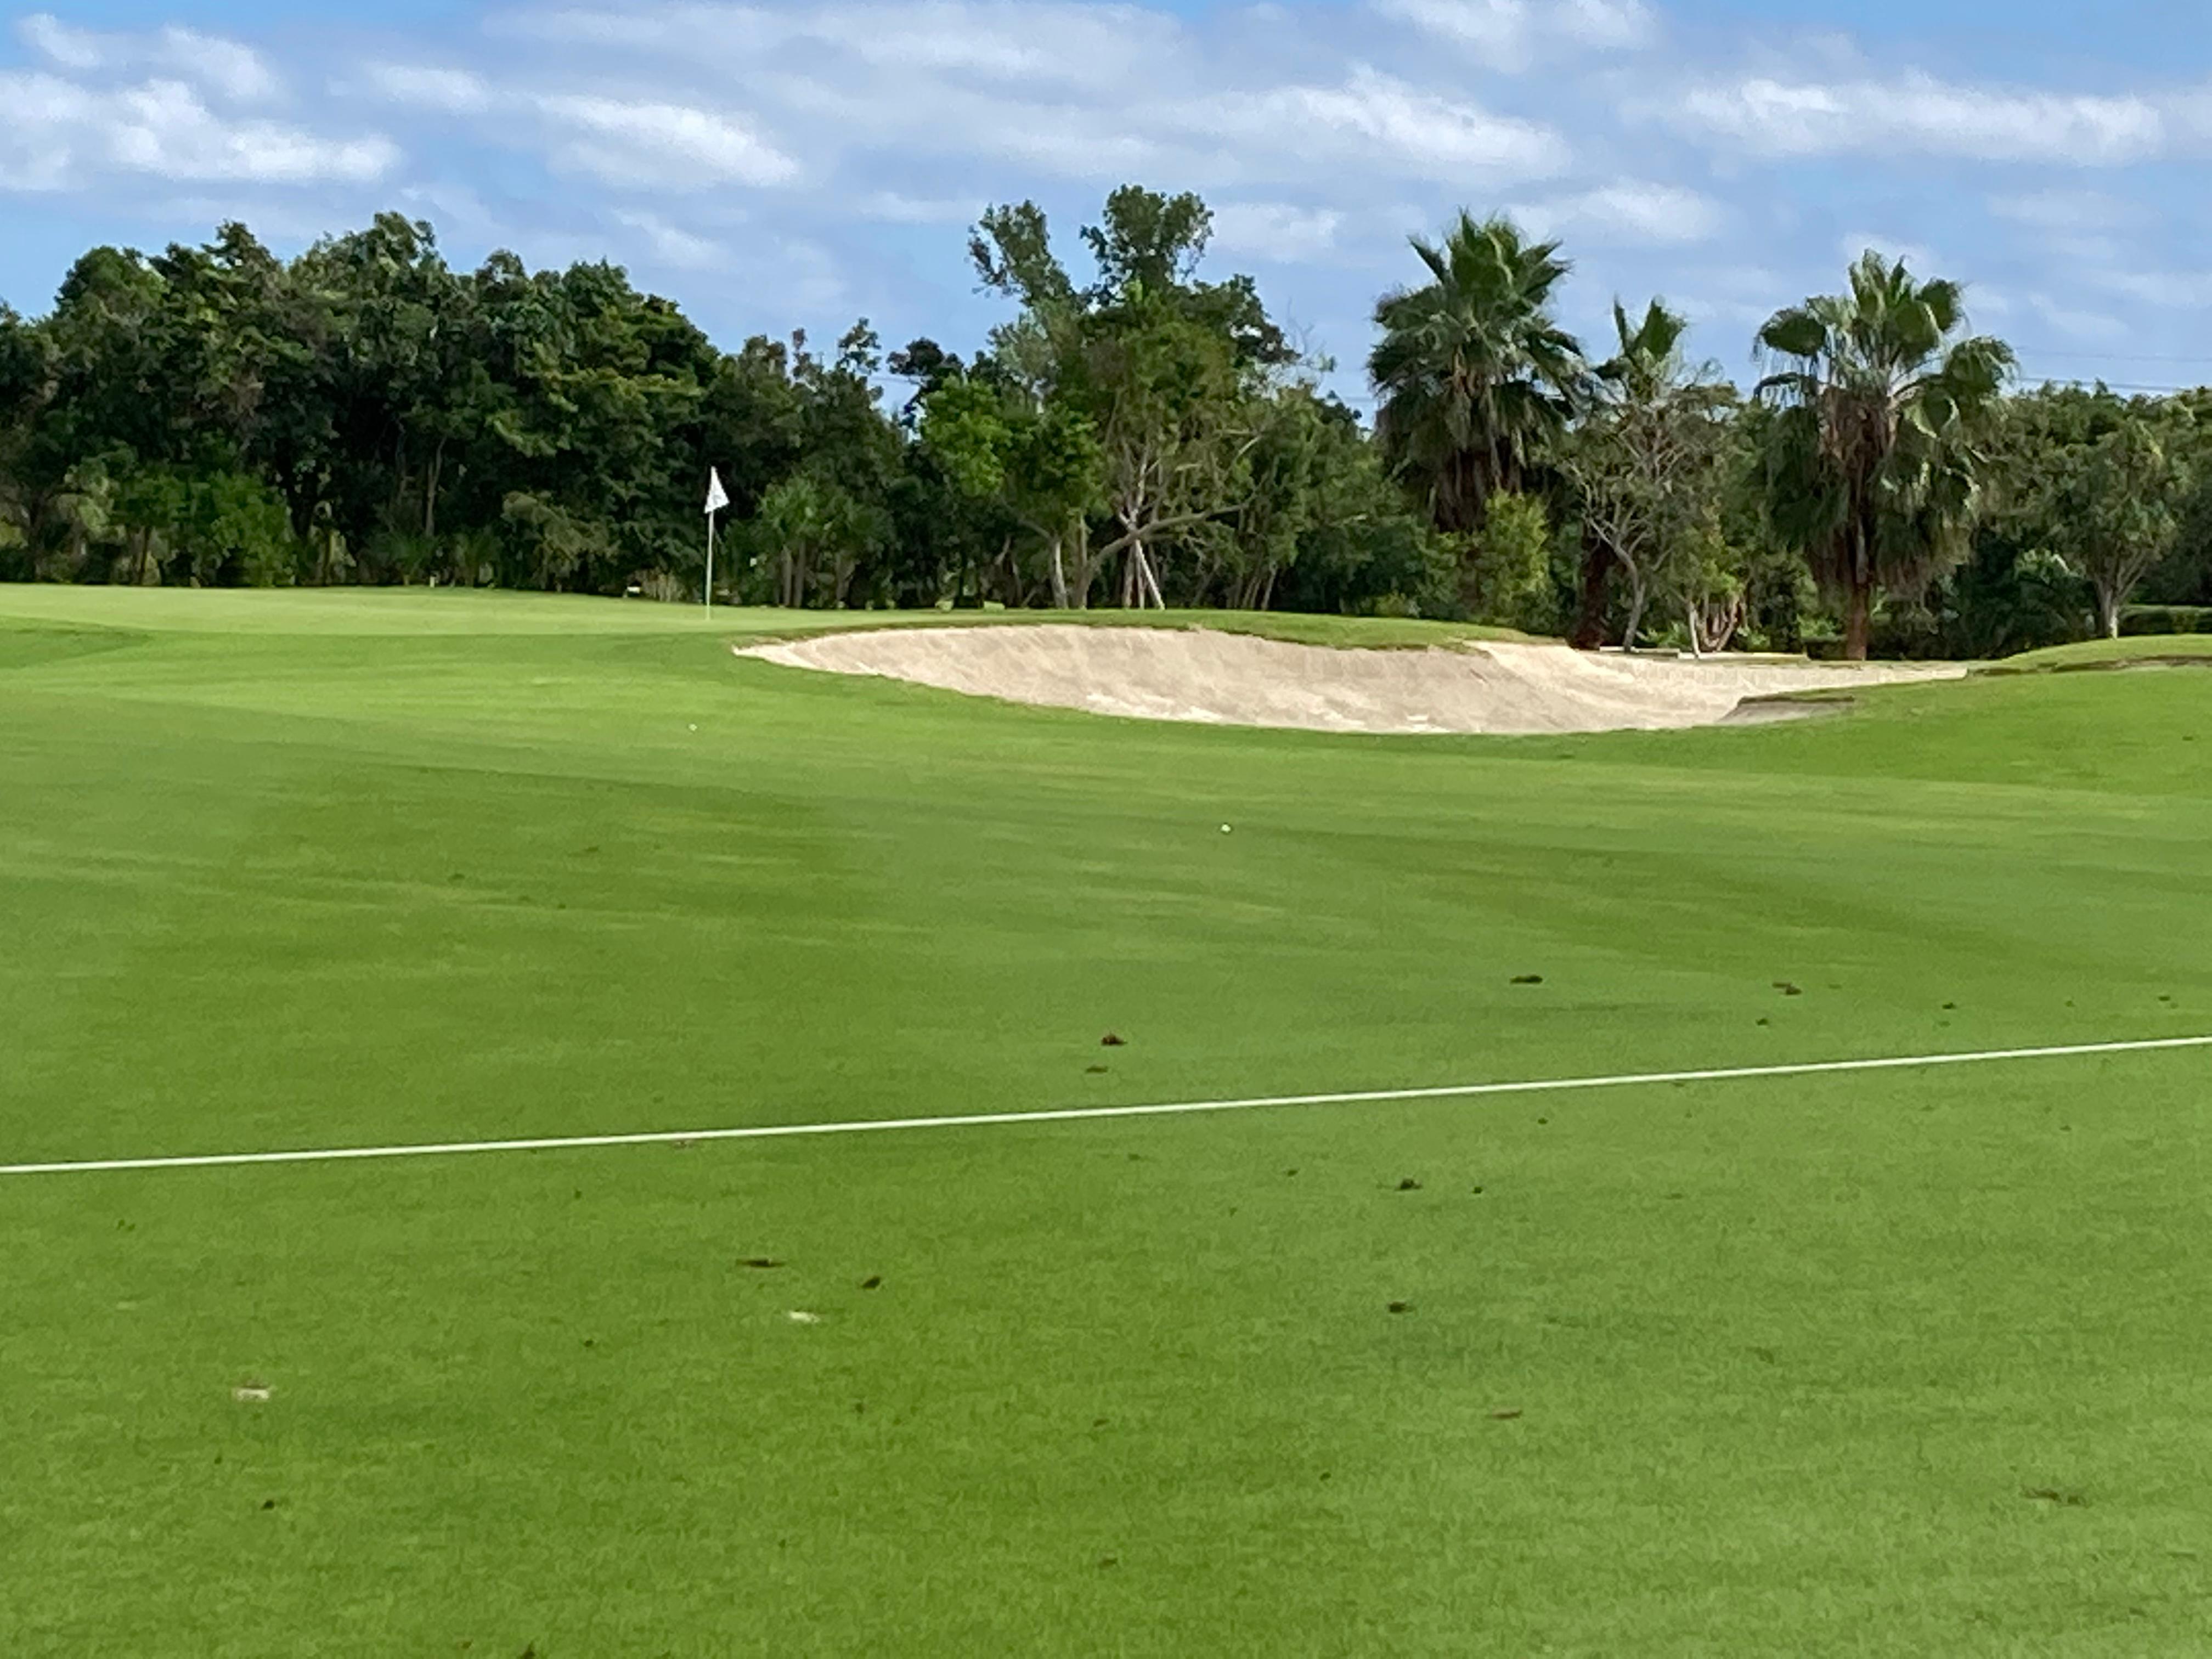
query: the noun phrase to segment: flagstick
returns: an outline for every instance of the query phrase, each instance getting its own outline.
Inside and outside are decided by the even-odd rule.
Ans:
[[[729,498],[721,483],[717,468],[710,467],[704,510],[707,521],[706,574],[702,588],[702,609],[707,617],[711,617],[716,512],[729,506]]]

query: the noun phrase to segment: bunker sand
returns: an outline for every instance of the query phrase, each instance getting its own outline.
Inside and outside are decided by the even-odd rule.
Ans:
[[[1841,665],[1725,658],[1700,660],[1584,653],[1557,644],[1489,642],[1446,648],[1371,650],[1314,647],[1208,630],[1042,624],[860,630],[737,648],[737,653],[792,667],[890,678],[976,696],[1140,719],[1372,733],[1542,734],[1691,728],[1763,715],[1757,698],[1964,676],[1960,665]]]

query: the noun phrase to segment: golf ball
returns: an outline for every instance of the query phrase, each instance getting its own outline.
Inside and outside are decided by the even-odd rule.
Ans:
[[[1229,834],[1232,832],[1232,826],[1227,823],[1223,823],[1220,827],[1221,834]]]

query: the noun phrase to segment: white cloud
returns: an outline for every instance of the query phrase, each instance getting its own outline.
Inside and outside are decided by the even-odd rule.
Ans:
[[[2081,233],[2117,228],[2134,222],[2141,216],[2131,205],[2111,195],[2094,191],[2054,189],[1993,196],[1987,204],[1992,216],[2039,229],[2077,236]]]
[[[1924,244],[1877,231],[1856,229],[1844,232],[1836,240],[1835,249],[1838,257],[1848,263],[1855,263],[1870,250],[1880,253],[1893,262],[1903,262],[1923,278],[1944,275],[1938,255]]]
[[[301,182],[328,179],[366,181],[386,173],[398,155],[396,148],[381,136],[329,141],[295,126],[265,121],[228,122],[212,113],[189,88],[174,82],[154,82],[108,100],[112,127],[106,141],[125,166],[165,177],[193,179],[248,179],[269,182]]]
[[[2098,96],[1961,86],[1915,72],[1891,82],[1868,79],[1836,82],[1790,82],[1762,77],[1697,86],[1662,112],[1680,127],[1765,155],[1783,158],[1849,154],[1935,153],[1985,161],[2038,161],[2073,166],[2113,165],[2149,159],[2160,152],[2166,137],[2166,123],[2155,101],[2139,96]]]
[[[854,210],[864,218],[883,222],[914,225],[967,224],[977,218],[986,204],[979,198],[919,198],[886,190],[872,193],[854,203]]]
[[[2212,276],[2202,272],[2129,269],[2094,272],[2091,279],[2100,287],[2142,304],[2171,310],[2191,311],[2212,307]]]
[[[55,66],[80,74],[100,70],[155,70],[189,82],[204,91],[233,102],[266,102],[281,95],[282,82],[262,54],[239,42],[174,25],[151,35],[100,33],[76,28],[47,14],[33,14],[19,21],[18,36]]]
[[[1090,84],[1159,69],[1191,48],[1182,25],[1169,14],[1139,5],[1049,3],[1030,0],[920,0],[919,3],[801,5],[775,11],[746,5],[677,3],[609,9],[584,6],[515,14],[502,21],[504,28],[544,40],[586,45],[638,55],[738,64],[783,54],[795,60],[818,62],[828,52],[907,76],[947,76],[1019,83],[1031,91]]]
[[[2039,294],[2030,296],[2030,307],[2045,323],[2064,333],[2078,338],[2113,341],[2124,338],[2130,332],[2125,324],[2110,315],[2063,304],[2047,295]]]
[[[1215,207],[1218,269],[1248,261],[1268,270],[1269,298],[1310,319],[1319,350],[1358,362],[1375,289],[1409,272],[1402,238],[1465,207],[1510,210],[1579,262],[1566,304],[1601,332],[1606,297],[1662,290],[1686,309],[1742,331],[1804,293],[1830,291],[1868,240],[1975,285],[1978,312],[2011,295],[2010,325],[2090,356],[2122,325],[2212,353],[2212,280],[2197,273],[2168,180],[2144,164],[2212,156],[2212,88],[2157,75],[2012,86],[1976,79],[1972,55],[1876,64],[1862,42],[1749,21],[1729,34],[1668,28],[1663,0],[1269,0],[1201,7],[1170,0],[495,0],[480,25],[426,27],[405,7],[346,34],[84,27],[88,7],[44,10],[14,22],[21,66],[0,69],[0,191],[46,192],[53,226],[86,198],[160,228],[235,216],[286,237],[344,228],[386,202],[434,217],[467,253],[510,245],[535,260],[610,258],[666,273],[675,291],[717,328],[834,326],[847,305],[906,330],[971,344],[1002,312],[973,293],[961,233],[988,203],[1034,198],[1050,209],[1064,252],[1108,187],[1127,182],[1201,191]],[[0,238],[0,274],[34,292],[49,274],[35,268],[37,238]],[[1940,241],[1941,258],[1883,237],[1842,232],[1877,224]]]
[[[857,302],[851,284],[839,260],[819,244],[800,236],[748,240],[745,252],[719,269],[733,283],[779,296],[778,313],[784,317],[830,317],[842,311],[848,319]]]
[[[362,76],[366,88],[375,94],[398,103],[458,113],[474,113],[489,110],[495,100],[491,88],[481,76],[466,70],[432,66],[378,63],[368,65]]]
[[[1336,80],[1270,68],[1282,26],[1244,22],[1262,50],[1255,59],[1200,34],[1168,13],[1146,6],[933,0],[907,5],[802,4],[772,13],[747,6],[653,6],[620,14],[589,8],[521,15],[506,25],[568,53],[588,46],[597,79],[640,73],[646,58],[669,100],[714,108],[737,98],[756,143],[788,152],[801,131],[810,177],[876,150],[1096,180],[1140,179],[1217,188],[1367,171],[1391,178],[1488,185],[1551,175],[1565,165],[1566,143],[1548,125],[1489,110],[1455,85],[1428,86],[1360,64]],[[1517,0],[1555,29],[1614,30],[1624,0]],[[607,176],[640,173],[629,157]]]
[[[649,213],[625,210],[614,214],[616,222],[641,233],[653,260],[663,266],[694,270],[708,268],[726,260],[729,252],[722,245]]]
[[[1639,0],[1562,0],[1552,12],[1552,27],[1565,37],[1590,46],[1625,49],[1649,45],[1659,33],[1656,15]]]
[[[786,43],[795,35],[793,17],[743,5],[678,3],[641,5],[613,10],[587,5],[521,7],[495,16],[491,26],[497,33],[562,45],[581,46],[632,54],[718,57],[731,51],[764,52]]]
[[[71,27],[48,14],[33,14],[22,18],[17,25],[17,35],[31,48],[60,67],[79,70],[96,69],[106,62],[100,35]]]
[[[1345,215],[1331,210],[1303,208],[1272,202],[1234,202],[1219,204],[1214,210],[1212,246],[1221,252],[1281,263],[1295,263],[1324,257],[1334,250]]]
[[[261,54],[236,42],[179,27],[162,30],[156,51],[157,62],[236,102],[255,102],[270,100],[281,94],[283,83]]]
[[[1551,128],[1486,111],[1360,64],[1341,87],[1286,86],[1256,93],[1224,94],[1191,112],[1187,120],[1192,131],[1235,146],[1237,171],[1248,176],[1294,176],[1301,168],[1282,165],[1330,162],[1392,177],[1457,184],[1545,177],[1564,168],[1570,156],[1565,141]]]
[[[1118,181],[1138,177],[1158,177],[1188,164],[1169,132],[1145,122],[1139,110],[1126,111],[1118,122],[1083,106],[1026,103],[940,88],[927,106],[878,108],[872,131],[858,125],[834,126],[823,137],[831,146],[851,147],[856,161],[864,131],[867,148],[886,154],[911,149],[1006,175],[1008,162],[1058,177]],[[827,112],[818,103],[807,112],[818,118]]]
[[[828,7],[790,25],[794,34],[850,52],[864,62],[909,73],[943,73],[1014,82],[1033,90],[1042,86],[1080,86],[1136,72],[1188,46],[1176,21],[1159,12],[1133,6],[1031,3],[975,4],[958,0],[933,0],[928,3]]]
[[[506,235],[498,215],[477,191],[465,185],[446,180],[404,185],[398,192],[398,198],[419,216],[433,219],[441,234],[457,228],[492,241]]]
[[[1493,68],[1506,70],[1525,70],[1547,46],[1557,44],[1589,50],[1630,50],[1650,45],[1659,33],[1656,16],[1641,0],[1373,0],[1378,13],[1473,53]]]
[[[686,104],[593,96],[546,96],[538,101],[544,113],[572,131],[555,147],[556,160],[616,184],[657,189],[696,190],[726,183],[762,185],[787,185],[798,177],[799,164],[733,118]]]
[[[1656,245],[1686,245],[1709,240],[1719,234],[1727,219],[1719,204],[1693,190],[1658,183],[1624,180],[1576,194],[1516,206],[1513,213],[1531,229],[1545,235],[1581,235],[1601,242]]]
[[[386,173],[399,158],[396,146],[380,135],[332,139],[288,123],[226,118],[211,110],[196,89],[176,81],[157,80],[111,92],[94,90],[42,73],[0,73],[0,99],[11,118],[0,132],[0,188],[23,191],[78,189],[104,174],[118,173],[182,182],[244,181],[272,184],[374,180]]]

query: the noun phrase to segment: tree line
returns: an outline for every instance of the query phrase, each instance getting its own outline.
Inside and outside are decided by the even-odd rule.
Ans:
[[[1686,319],[1662,301],[1613,308],[1612,337],[1592,348],[1557,319],[1568,261],[1504,219],[1461,215],[1439,239],[1413,240],[1412,281],[1376,305],[1371,421],[1323,388],[1333,366],[1298,349],[1247,276],[1202,274],[1212,217],[1200,198],[1127,186],[1109,196],[1073,267],[1033,203],[988,210],[969,241],[976,280],[1006,315],[967,359],[925,337],[888,351],[864,320],[824,351],[798,333],[720,350],[679,310],[605,263],[534,272],[504,252],[469,272],[448,265],[428,225],[391,215],[283,261],[236,223],[204,246],[86,253],[40,319],[0,308],[0,579],[214,585],[450,583],[696,599],[704,574],[700,500],[712,465],[732,498],[718,599],[792,606],[1221,606],[1437,616],[1565,634],[1579,643],[1983,655],[2120,629],[2137,599],[2176,608],[2212,603],[2212,392],[2124,398],[2100,386],[2017,389],[2011,350],[1968,330],[1961,288],[1869,252],[1838,291],[1779,311],[1757,336],[1765,376],[1746,389],[1688,354]]]

